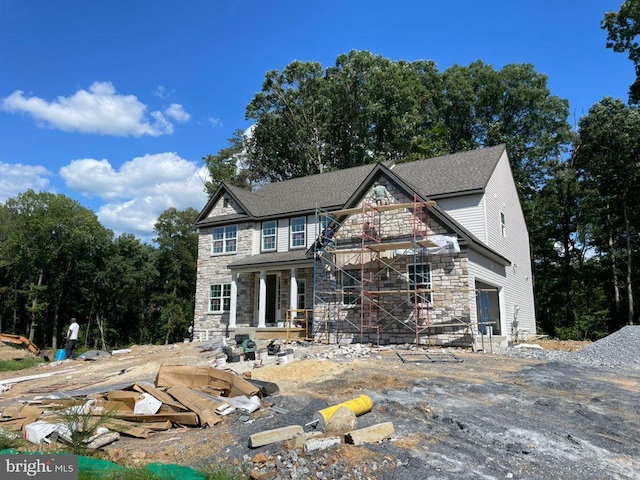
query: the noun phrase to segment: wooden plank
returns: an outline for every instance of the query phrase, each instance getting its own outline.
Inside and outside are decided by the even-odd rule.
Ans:
[[[376,244],[372,244],[367,246],[369,249],[377,252],[382,251],[388,250],[405,249],[413,248],[414,244],[412,241],[397,241],[395,242],[388,242]]]
[[[394,294],[403,293],[410,293],[408,294],[417,293],[430,293],[434,291],[431,289],[424,289],[410,290],[362,290],[363,293],[378,295]]]
[[[176,423],[184,425],[195,426],[199,425],[197,413],[191,412],[178,412],[149,415],[138,415],[130,413],[120,413],[116,412],[116,417],[122,419],[131,421],[144,422],[170,421]]]
[[[159,389],[155,388],[152,384],[145,382],[140,382],[134,385],[134,389],[139,389],[153,396],[164,404],[172,407],[180,411],[188,410],[189,408],[182,404],[175,401],[173,397],[167,393]]]
[[[148,428],[147,424],[143,425],[137,423],[113,418],[109,418],[103,425],[115,431],[134,437],[147,439],[153,433],[152,429]],[[171,425],[170,421],[168,425]]]
[[[363,207],[355,207],[357,208],[344,209],[335,211],[327,212],[326,215],[335,217],[340,216],[349,215],[359,213],[363,213],[364,209]]]
[[[424,239],[420,240],[417,240],[416,243],[422,247],[427,248],[434,247],[438,247],[440,246],[436,243],[428,239]]]
[[[199,415],[201,426],[207,425],[211,427],[220,422],[221,420],[215,412],[215,409],[220,406],[220,403],[206,398],[186,387],[180,386],[170,387],[167,393],[191,410]]]

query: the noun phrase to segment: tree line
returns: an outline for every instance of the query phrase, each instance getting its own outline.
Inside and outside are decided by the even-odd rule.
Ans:
[[[93,212],[66,196],[29,190],[0,204],[0,332],[22,334],[38,345],[56,348],[65,337],[70,318],[75,316],[82,325],[79,346],[103,349],[126,346],[136,343],[163,343],[181,341],[188,333],[193,319],[197,253],[197,234],[192,224],[198,212],[191,208],[181,211],[170,207],[158,217],[154,230],[154,245],[146,244],[130,233],[115,237],[112,231],[102,226]]]
[[[212,194],[223,181],[249,189],[261,184],[387,160],[402,162],[506,143],[512,168],[529,229],[539,332],[562,338],[598,338],[638,320],[637,286],[639,195],[636,185],[640,172],[639,154],[640,143],[639,80],[630,87],[629,103],[606,97],[591,107],[574,127],[569,122],[568,101],[551,94],[546,77],[529,64],[509,64],[498,70],[478,60],[467,66],[454,65],[440,73],[434,61],[393,61],[363,50],[338,56],[334,65],[326,68],[316,62],[293,61],[281,71],[267,71],[262,87],[246,107],[246,118],[253,123],[248,133],[237,129],[226,147],[203,158],[212,176],[205,189]],[[155,225],[155,245],[147,245],[128,233],[115,238],[112,232],[101,226],[94,214],[66,196],[28,191],[0,205],[0,331],[25,334],[44,345],[56,345],[71,315],[87,322],[85,344],[94,347],[182,340],[193,320],[198,237],[191,224],[198,213],[193,209],[164,211]],[[627,0],[618,12],[607,12],[601,25],[609,34],[607,46],[618,52],[628,52],[640,79],[640,54],[635,39],[640,31],[640,0]]]

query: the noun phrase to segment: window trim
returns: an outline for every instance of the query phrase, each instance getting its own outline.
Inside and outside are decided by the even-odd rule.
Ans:
[[[277,220],[267,221],[261,223],[261,252],[272,252],[277,250],[277,243],[278,223]],[[273,248],[265,248],[265,239],[273,237]],[[273,229],[275,231],[271,234],[265,235],[265,230],[267,225],[273,224]]]
[[[213,227],[211,231],[212,240],[211,251],[211,255],[222,255],[234,253],[237,253],[238,249],[238,229],[237,225],[228,225],[230,226],[218,227]],[[215,251],[215,243],[222,241],[222,251],[218,252]],[[234,239],[234,250],[228,249],[228,242]],[[216,231],[222,231],[222,238],[215,239]],[[232,236],[228,235],[228,232],[233,229],[235,234],[236,235]]]
[[[417,282],[418,288],[423,288],[433,290],[432,270],[431,263],[427,262],[423,262],[419,263],[411,263],[407,264],[408,292],[408,299],[410,304],[415,304],[414,300],[416,295],[427,301],[418,302],[418,305],[425,306],[431,306],[433,303],[433,292],[416,293],[414,283],[414,274],[420,274],[424,280],[424,271],[420,272],[416,272],[415,268],[419,266],[426,266],[428,270],[428,282]],[[410,271],[414,268],[414,272]],[[419,287],[423,285],[426,286]]]
[[[306,226],[307,224],[306,217],[295,217],[290,219],[289,224],[289,249],[301,249],[306,247],[307,240],[306,235]],[[302,231],[293,231],[294,221],[302,219]],[[294,235],[302,233],[302,245],[294,245]]]
[[[231,297],[231,283],[221,283],[219,284],[209,284],[209,292],[208,309],[209,313],[222,313],[230,311]],[[219,300],[219,304],[220,308],[217,310],[213,308],[213,300]],[[214,296],[213,293],[214,287],[220,287],[219,295]]]

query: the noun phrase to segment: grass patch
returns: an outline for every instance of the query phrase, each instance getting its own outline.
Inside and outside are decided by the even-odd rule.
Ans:
[[[13,371],[21,370],[31,368],[43,363],[43,359],[34,357],[29,358],[9,360],[4,360],[0,361],[0,372]]]
[[[4,430],[0,430],[0,450],[11,449],[16,448],[22,444],[21,439],[18,435],[10,433]]]

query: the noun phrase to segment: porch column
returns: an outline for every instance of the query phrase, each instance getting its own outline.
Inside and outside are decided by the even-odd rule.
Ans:
[[[236,328],[237,303],[237,272],[232,272],[231,288],[230,297],[229,324],[229,328]]]
[[[297,308],[297,298],[298,294],[297,277],[297,268],[291,268],[290,275],[290,310],[296,310]],[[297,317],[297,312],[292,311],[291,316],[293,318]]]
[[[259,296],[258,319],[258,328],[266,328],[266,271],[261,269],[259,280]]]

